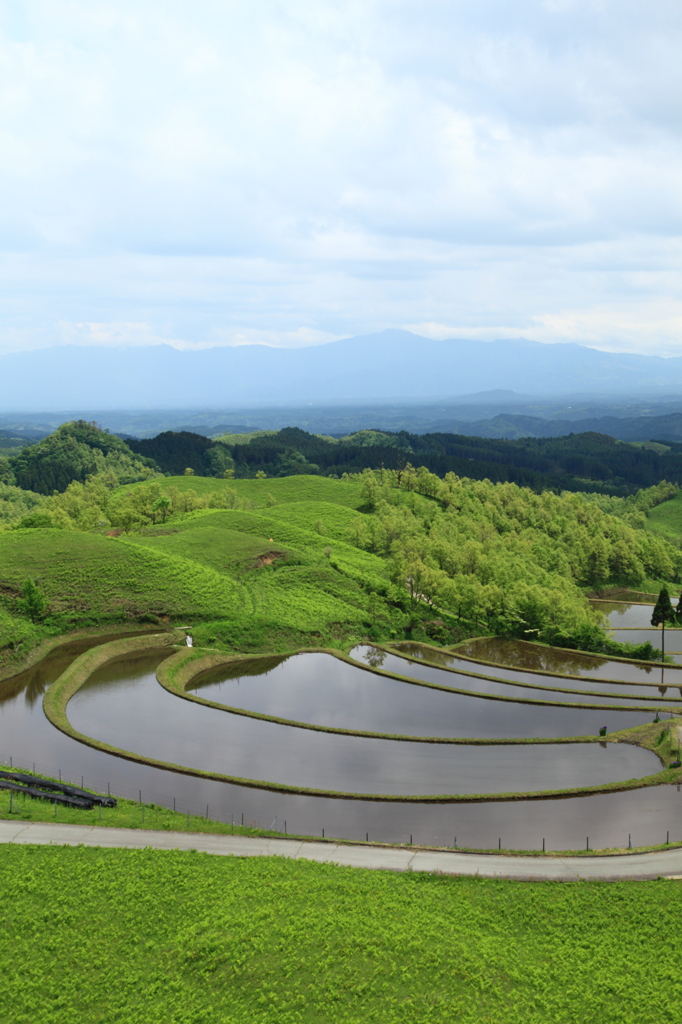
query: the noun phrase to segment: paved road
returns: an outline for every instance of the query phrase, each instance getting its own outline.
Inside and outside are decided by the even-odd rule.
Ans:
[[[661,852],[608,857],[555,858],[519,857],[359,845],[355,845],[195,833],[181,833],[0,820],[0,843],[55,845],[80,845],[102,847],[194,850],[219,855],[252,856],[281,856],[364,868],[403,871],[421,871],[455,875],[470,875],[525,880],[601,880],[667,878],[682,877],[682,849],[673,849]]]

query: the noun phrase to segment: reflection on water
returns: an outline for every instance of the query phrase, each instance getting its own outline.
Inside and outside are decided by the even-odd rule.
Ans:
[[[614,703],[643,705],[640,695],[650,700],[658,700],[656,684],[667,671],[671,685],[677,678],[682,685],[682,678],[677,669],[645,667],[652,671],[648,683],[631,684],[627,679],[603,682],[593,676],[563,678],[533,673],[496,664],[491,666],[461,658],[456,653],[437,651],[425,645],[400,643],[395,645],[396,655],[401,656],[401,664],[407,664],[404,659],[409,658],[421,662],[434,662],[455,672],[485,674],[514,683],[522,682],[539,689],[517,688],[495,684],[495,688],[485,691],[508,696],[575,703],[609,704]],[[441,672],[440,679],[447,685],[479,690],[489,685],[480,682],[477,677],[447,675]],[[361,645],[352,655],[364,661],[372,649]],[[634,665],[623,663],[626,676],[632,671],[636,678],[647,678],[647,674],[638,674]],[[422,669],[408,668],[400,673],[424,678]],[[675,693],[670,697],[674,701],[680,700]],[[538,687],[547,687],[549,692]],[[383,668],[389,663],[384,661]]]
[[[95,673],[69,704],[69,718],[76,729],[111,744],[155,758],[229,775],[342,792],[404,794],[408,795],[523,791],[577,786],[644,776],[659,771],[660,763],[653,753],[629,745],[593,744],[526,746],[462,746],[382,740],[320,733],[237,716],[181,700],[159,687],[153,672],[133,674],[126,660]],[[318,686],[325,687],[326,681],[322,661],[318,665]],[[355,670],[366,679],[365,686],[372,687],[370,674]],[[339,662],[340,667],[353,671],[352,667]]]
[[[662,638],[660,629],[648,628],[631,628],[613,629],[610,634],[613,639],[619,642],[636,644],[649,643],[660,650]],[[674,629],[666,628],[665,645],[665,655],[682,652],[682,629]]]
[[[145,631],[140,629],[127,632],[119,632],[88,637],[62,644],[33,667],[0,682],[0,705],[8,701],[12,701],[22,694],[31,706],[41,697],[49,685],[61,675],[76,657],[95,647],[111,641],[144,635]],[[153,632],[161,632],[157,626]]]
[[[474,694],[478,691],[512,696],[518,688],[448,673],[413,663],[365,645],[353,650],[353,656],[395,673],[476,692],[459,694],[415,686],[373,674],[326,654],[301,654],[289,658],[261,676],[240,677],[238,664],[211,670],[194,682],[201,695],[220,703],[282,718],[338,728],[423,736],[511,738],[595,735],[603,724],[611,731],[652,721],[656,710],[625,712],[575,708],[564,708],[482,699]],[[539,691],[523,689],[525,700],[537,695]],[[574,695],[561,695],[572,701]]]
[[[462,654],[480,661],[506,665],[519,669],[556,673],[579,678],[600,678],[628,682],[655,683],[661,672],[660,665],[652,663],[640,663],[616,660],[585,653],[546,647],[531,642],[502,638],[484,638],[459,645],[456,649],[456,654]],[[647,640],[652,641],[660,640],[660,632],[657,637],[652,629]],[[419,646],[400,644],[400,650],[407,650],[407,646]],[[675,679],[677,670],[672,670]],[[682,673],[678,677],[682,684]],[[682,632],[678,635],[682,641]]]
[[[31,768],[34,760],[40,770],[75,781],[106,793],[108,783],[112,793],[157,803],[204,814],[208,805],[210,816],[254,823],[264,827],[283,828],[286,820],[289,834],[325,835],[364,840],[367,831],[373,840],[389,842],[413,842],[450,846],[456,841],[461,846],[496,848],[499,836],[504,847],[519,849],[540,849],[544,836],[548,849],[582,849],[587,835],[593,848],[627,845],[629,833],[635,846],[663,842],[669,828],[671,841],[682,838],[682,795],[675,785],[588,797],[503,803],[445,805],[396,802],[392,804],[297,796],[198,779],[129,762],[79,744],[52,727],[43,714],[41,706],[17,698],[0,705],[0,760]],[[167,649],[162,655],[140,657],[127,671],[139,678],[152,671],[158,662],[170,653]],[[125,688],[128,675],[123,671],[107,681],[112,691],[117,681]],[[169,696],[186,708],[189,703]]]
[[[606,615],[612,628],[628,628],[651,627],[651,619],[654,605],[630,604],[623,602],[592,601],[590,603],[594,609]],[[666,626],[666,638],[669,631],[673,634],[679,627]],[[672,599],[673,606],[677,604],[677,599]],[[660,637],[661,630],[657,627],[656,631]]]

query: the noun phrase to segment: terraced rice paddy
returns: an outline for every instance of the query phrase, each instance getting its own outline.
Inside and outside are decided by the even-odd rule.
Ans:
[[[480,803],[436,804],[414,802],[414,797],[537,792],[596,785],[652,775],[661,768],[656,755],[627,744],[550,742],[568,737],[594,737],[603,725],[610,731],[652,721],[658,707],[675,706],[654,688],[621,680],[617,684],[587,678],[565,678],[453,657],[450,669],[424,663],[432,649],[402,648],[409,658],[361,644],[351,655],[381,668],[378,672],[323,653],[240,661],[199,675],[188,692],[228,708],[295,721],[315,728],[299,728],[182,700],[158,686],[154,671],[169,652],[146,654],[106,664],[81,688],[68,705],[69,721],[84,734],[138,754],[186,767],[289,786],[328,791],[326,796],[279,792],[198,778],[124,760],[78,743],[53,728],[41,712],[40,693],[63,665],[63,660],[0,687],[4,736],[13,738],[0,757],[30,767],[36,754],[42,770],[61,768],[65,777],[130,797],[137,789],[142,799],[193,811],[204,802],[212,816],[273,827],[299,833],[403,841],[413,834],[416,841],[447,845],[537,847],[545,838],[549,848],[576,848],[590,835],[592,846],[656,841],[679,820],[680,796],[676,785],[569,798]],[[317,727],[415,737],[411,741],[317,731]],[[398,797],[393,804],[362,798],[362,794]],[[491,739],[490,746],[465,741]],[[524,744],[524,738],[549,742]]]
[[[662,642],[662,631],[660,627],[655,628],[651,626],[652,605],[610,601],[593,601],[593,605],[606,614],[611,627],[613,638],[618,642],[638,644],[648,642],[660,650]],[[674,662],[682,665],[682,629],[677,627],[666,627],[665,636],[665,653],[673,658]],[[668,679],[668,669],[666,668],[665,685],[675,685]]]

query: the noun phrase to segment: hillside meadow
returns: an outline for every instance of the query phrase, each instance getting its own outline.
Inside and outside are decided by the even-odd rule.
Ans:
[[[676,503],[676,489],[663,484],[627,497],[532,491],[514,484],[469,480],[450,473],[443,478],[408,466],[398,471],[365,471],[335,479],[312,475],[234,479],[190,475],[146,478],[122,485],[112,470],[70,483],[63,492],[43,499],[0,529],[0,606],[5,622],[0,661],[18,661],[43,637],[85,626],[132,622],[192,625],[198,643],[232,651],[283,651],[302,646],[347,646],[363,635],[376,640],[410,638],[451,644],[468,636],[495,633],[585,649],[654,657],[651,650],[626,651],[608,640],[585,594],[614,584],[640,588],[666,582],[671,588],[682,582],[682,551],[649,529],[649,515]],[[27,609],[24,589],[28,580],[36,581],[45,603],[41,611]]]
[[[681,987],[676,968],[676,915],[679,881],[596,884],[522,883],[372,871],[275,858],[247,859],[170,851],[7,846],[0,861],[0,883],[5,897],[0,908],[0,992],[5,1018],[16,1024],[61,1024],[65,1021],[114,1021],[129,1024],[297,1024],[325,1021],[337,1024],[451,1022],[630,1024],[677,1021]]]

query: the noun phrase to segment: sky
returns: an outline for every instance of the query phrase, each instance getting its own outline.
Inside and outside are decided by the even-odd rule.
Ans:
[[[64,344],[133,346],[166,343],[182,348],[251,344],[306,346],[398,326],[435,339],[524,337],[551,343],[569,341],[611,351],[682,356],[682,6],[678,0],[291,0],[115,0],[4,0],[0,7],[0,353]]]

